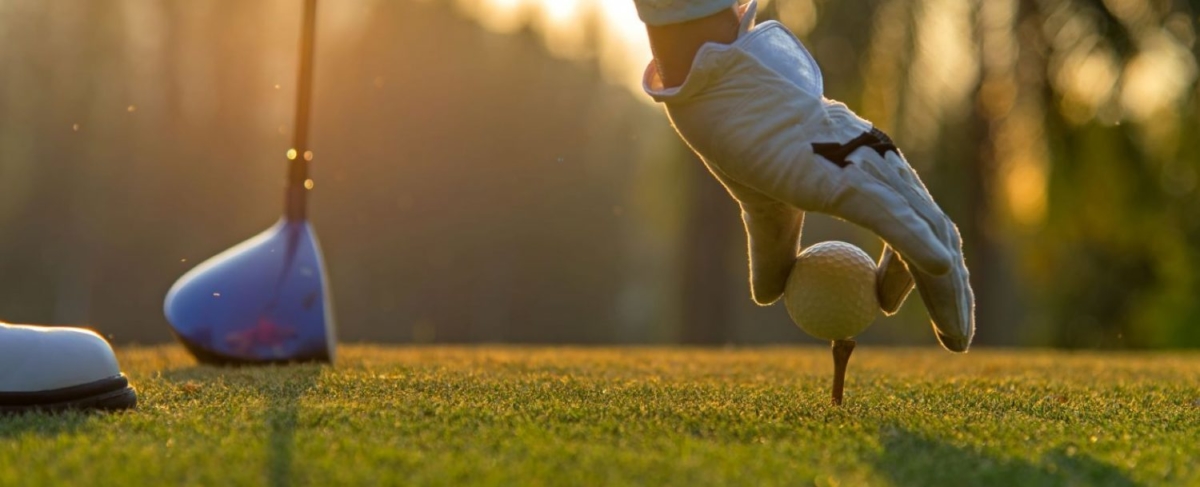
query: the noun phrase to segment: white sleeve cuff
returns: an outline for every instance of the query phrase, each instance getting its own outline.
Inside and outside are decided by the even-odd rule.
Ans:
[[[712,15],[736,5],[738,0],[634,0],[640,18],[646,25],[658,26],[689,21]]]

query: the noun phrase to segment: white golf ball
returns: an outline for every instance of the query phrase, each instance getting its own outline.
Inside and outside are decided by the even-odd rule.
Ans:
[[[873,322],[879,309],[876,291],[876,266],[869,256],[856,246],[844,242],[828,241],[811,246],[800,253],[786,285],[784,300],[788,312],[793,321],[803,330],[814,337],[826,340],[840,340],[849,339],[859,334]]]

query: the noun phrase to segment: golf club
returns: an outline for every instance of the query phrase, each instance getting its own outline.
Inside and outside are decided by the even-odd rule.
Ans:
[[[313,157],[308,144],[315,28],[316,0],[304,0],[293,146],[287,151],[288,167],[284,215],[276,224],[262,233],[202,263],[181,277],[168,292],[164,306],[165,315],[178,339],[202,364],[242,365],[314,361],[333,362],[335,355],[335,326],[328,282],[317,237],[306,217],[307,193],[312,184],[307,172]]]

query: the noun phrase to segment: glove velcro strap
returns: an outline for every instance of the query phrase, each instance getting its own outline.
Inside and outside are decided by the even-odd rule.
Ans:
[[[884,156],[888,151],[899,153],[898,149],[887,134],[876,128],[870,130],[845,143],[812,143],[813,152],[823,157],[832,163],[843,168],[852,163],[847,159],[852,153],[864,146],[875,150],[880,156]]]

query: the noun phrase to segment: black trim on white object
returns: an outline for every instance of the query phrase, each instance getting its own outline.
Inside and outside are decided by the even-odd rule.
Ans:
[[[130,386],[127,377],[120,375],[81,385],[51,390],[26,392],[8,392],[0,391],[0,413],[15,413],[31,411],[43,411],[50,412],[68,410],[116,410],[136,407],[137,397],[135,389]]]

